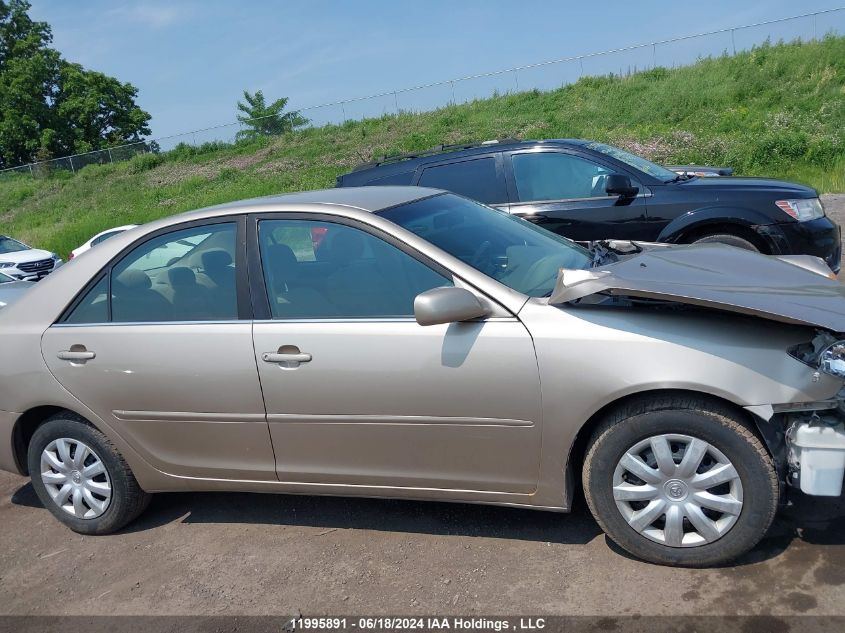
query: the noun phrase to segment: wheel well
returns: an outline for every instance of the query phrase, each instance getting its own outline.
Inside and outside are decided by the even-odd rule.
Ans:
[[[678,241],[679,243],[690,244],[696,240],[709,235],[722,234],[728,234],[737,236],[750,242],[763,254],[772,254],[769,245],[756,233],[751,229],[743,225],[731,223],[715,223],[696,227],[682,234]]]
[[[37,428],[43,424],[52,417],[60,413],[67,413],[76,416],[77,414],[65,408],[54,406],[39,406],[31,409],[21,415],[16,422],[13,432],[13,438],[14,456],[18,467],[22,474],[28,475],[27,455],[29,444]]]
[[[609,403],[593,414],[584,425],[580,428],[570,451],[568,466],[579,491],[582,489],[581,474],[583,463],[589,441],[594,431],[608,415],[617,409],[621,408],[636,400],[650,400],[670,396],[684,396],[710,400],[715,403],[730,409],[741,419],[747,423],[748,427],[760,440],[770,455],[777,461],[778,457],[766,436],[762,431],[756,417],[731,401],[710,394],[689,390],[669,389],[667,390],[655,390],[640,392],[623,397]]]

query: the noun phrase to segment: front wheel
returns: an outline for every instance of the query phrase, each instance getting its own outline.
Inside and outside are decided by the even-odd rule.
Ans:
[[[722,564],[750,550],[766,533],[776,512],[779,495],[779,485],[773,462],[763,445],[742,418],[726,407],[706,399],[674,397],[635,401],[605,420],[593,434],[584,463],[583,476],[586,499],[593,515],[610,538],[633,555],[656,564],[697,567]]]
[[[76,532],[84,534],[107,534],[119,530],[137,517],[148,505],[151,496],[140,488],[127,463],[104,435],[84,421],[69,414],[58,414],[38,428],[31,439],[28,451],[28,465],[34,490],[45,507],[60,521]]]
[[[760,252],[758,247],[750,241],[736,235],[730,234],[712,234],[700,238],[693,241],[692,244],[696,244],[719,243],[728,245],[745,250],[756,252]]]

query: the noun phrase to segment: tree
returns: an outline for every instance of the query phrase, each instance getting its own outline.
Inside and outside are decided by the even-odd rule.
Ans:
[[[58,90],[54,103],[55,112],[62,152],[75,153],[95,150],[110,146],[141,141],[141,135],[150,133],[147,123],[150,115],[138,107],[134,101],[137,96],[137,89],[129,83],[123,83],[102,73],[85,70],[81,65],[63,62],[59,73]]]
[[[30,5],[27,0],[0,0],[0,169],[32,161],[36,157],[77,153],[140,140],[142,135],[151,133],[148,127],[150,115],[135,104],[138,90],[131,85],[62,59],[60,53],[51,47],[52,33],[48,23],[32,21],[28,15]]]
[[[289,99],[284,97],[278,99],[268,106],[261,90],[257,91],[251,95],[246,89],[243,93],[246,104],[238,100],[237,107],[245,115],[238,115],[236,119],[250,127],[237,133],[237,140],[247,140],[266,135],[278,135],[292,131],[307,124],[309,120],[301,115],[298,111],[283,112]]]
[[[15,0],[8,4],[0,0],[0,167],[12,166],[29,160],[42,145],[51,143],[54,137],[43,123],[51,119],[49,102],[54,96],[54,78],[57,74],[60,62],[59,53],[47,47],[52,38],[49,26],[43,22],[33,22],[27,14],[28,4]]]

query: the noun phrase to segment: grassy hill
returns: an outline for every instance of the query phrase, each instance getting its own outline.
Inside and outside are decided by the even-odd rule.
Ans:
[[[589,77],[555,91],[511,94],[423,113],[406,113],[307,130],[246,145],[209,144],[198,148],[183,146],[163,155],[143,155],[124,163],[86,167],[75,175],[60,173],[40,178],[18,175],[0,178],[0,232],[64,254],[97,232],[111,226],[142,222],[183,211],[232,200],[289,191],[333,186],[335,176],[376,155],[424,149],[439,144],[509,137],[530,138],[579,137],[611,142],[663,163],[697,162],[733,166],[738,174],[775,176],[809,184],[824,192],[845,191],[845,38],[830,37],[815,43],[767,45],[737,56],[703,60],[694,65],[672,70],[660,68],[623,77]]]

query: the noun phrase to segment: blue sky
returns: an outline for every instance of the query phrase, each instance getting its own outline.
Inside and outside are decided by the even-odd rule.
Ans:
[[[132,83],[139,89],[138,104],[151,113],[153,136],[164,136],[234,121],[241,90],[263,90],[268,99],[288,95],[292,107],[302,107],[515,66],[751,23],[845,5],[844,0],[773,0],[744,2],[733,0],[634,2],[629,1],[459,0],[310,0],[291,2],[264,0],[136,0],[32,0],[31,17],[51,23],[55,46],[67,59]],[[701,52],[717,54],[731,46],[729,35],[585,61],[586,74],[644,67],[655,57],[663,65],[687,63]],[[459,85],[458,101],[496,88],[502,91],[520,87],[552,87],[581,71],[573,63]],[[812,36],[812,19],[800,23],[736,33],[738,49],[771,32],[775,37]],[[396,97],[402,109],[423,109],[448,97],[444,88]],[[396,106],[392,96],[374,103],[348,107],[347,117],[389,111]],[[818,20],[819,35],[831,26],[845,34],[844,11]],[[330,111],[312,113],[315,121],[340,117],[339,107]]]

